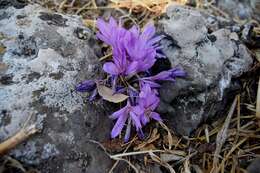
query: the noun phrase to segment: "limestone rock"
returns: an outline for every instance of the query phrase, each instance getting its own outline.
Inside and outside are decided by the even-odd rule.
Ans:
[[[29,116],[42,127],[42,131],[31,138],[13,150],[10,154],[24,163],[34,165],[43,172],[51,172],[64,173],[79,172],[102,173],[111,167],[111,161],[97,145],[87,141],[90,139],[101,141],[105,139],[109,139],[109,134],[111,127],[111,122],[107,115],[112,112],[105,105],[99,102],[93,103],[84,103],[84,96],[75,91],[74,86],[81,80],[93,78],[100,76],[100,65],[97,57],[100,56],[100,51],[92,32],[82,24],[80,18],[76,16],[67,16],[50,12],[36,5],[28,5],[23,8],[18,7],[6,0],[6,5],[0,11],[0,94],[0,141],[3,141],[17,132],[22,127]]]
[[[181,135],[189,135],[201,122],[205,121],[209,118],[213,117],[225,107],[225,103],[235,89],[239,88],[235,79],[240,76],[249,69],[252,62],[251,56],[244,45],[239,41],[236,33],[233,33],[226,29],[220,29],[212,33],[208,33],[206,18],[198,11],[177,6],[170,6],[167,10],[167,16],[163,18],[160,22],[161,27],[166,36],[160,43],[163,47],[162,51],[170,61],[173,67],[178,65],[184,68],[188,75],[185,79],[177,79],[176,84],[168,83],[164,84],[160,91],[162,102],[159,111],[166,115],[167,120]]]
[[[231,16],[229,17],[236,18],[242,20],[254,19],[260,21],[260,4],[259,0],[231,0],[233,1],[225,0],[219,0],[215,1],[217,2],[216,4],[219,8],[225,12]]]

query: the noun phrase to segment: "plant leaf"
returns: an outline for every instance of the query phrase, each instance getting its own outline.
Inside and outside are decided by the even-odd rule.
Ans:
[[[103,85],[97,84],[97,87],[99,95],[103,97],[103,99],[108,101],[111,102],[115,103],[119,103],[127,99],[128,97],[129,96],[119,93],[114,93],[113,90]]]

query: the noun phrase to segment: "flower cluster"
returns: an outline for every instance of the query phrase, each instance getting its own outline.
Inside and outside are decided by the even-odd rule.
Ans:
[[[151,77],[149,71],[159,57],[160,58],[164,56],[157,52],[160,48],[159,42],[162,38],[162,36],[155,36],[155,27],[151,24],[146,25],[142,32],[136,25],[127,30],[119,23],[119,24],[111,17],[107,23],[101,19],[97,19],[97,27],[99,31],[96,36],[112,48],[112,59],[109,61],[104,63],[103,69],[108,75],[107,80],[102,81],[86,80],[76,86],[76,90],[80,92],[90,92],[90,101],[99,94],[104,99],[115,103],[126,102],[125,106],[111,115],[110,118],[115,119],[116,122],[111,132],[111,137],[114,138],[120,134],[126,125],[125,141],[128,141],[130,137],[131,127],[133,125],[141,139],[143,136],[142,127],[146,125],[152,119],[156,121],[162,121],[161,116],[156,111],[160,101],[158,89],[160,86],[160,81],[173,81],[174,83],[176,77],[183,77],[186,75],[184,71],[178,67],[165,71],[163,71]]]

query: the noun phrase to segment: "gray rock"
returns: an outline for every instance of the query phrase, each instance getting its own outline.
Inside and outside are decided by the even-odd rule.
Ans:
[[[233,79],[237,78],[249,69],[252,62],[251,56],[244,45],[239,42],[237,34],[225,29],[221,29],[209,34],[207,28],[207,22],[205,17],[201,13],[197,11],[176,6],[170,6],[167,10],[167,16],[160,21],[160,25],[167,37],[161,41],[163,48],[163,52],[169,59],[173,67],[178,65],[184,68],[188,75],[185,79],[177,79],[176,84],[168,83],[164,83],[160,91],[162,101],[158,111],[166,115],[167,120],[171,126],[175,128],[181,135],[188,135],[202,122],[213,117],[225,107],[225,103],[228,98],[232,98],[231,92],[239,87]]]
[[[250,164],[247,168],[248,173],[259,173],[260,171],[260,158],[255,158]]]
[[[33,164],[42,172],[80,172],[101,173],[105,172],[111,165],[111,161],[97,145],[88,142],[89,139],[100,141],[109,138],[109,134],[111,127],[111,121],[107,116],[110,112],[106,105],[100,101],[95,103],[84,103],[84,95],[75,92],[74,87],[79,81],[86,79],[95,78],[100,75],[100,69],[98,58],[100,51],[90,30],[83,25],[79,17],[75,16],[67,16],[52,13],[36,5],[29,5],[22,8],[17,8],[8,1],[10,5],[0,9],[0,46],[1,50],[0,57],[0,141],[3,141],[20,130],[30,115],[42,129],[41,133],[35,135],[27,141],[20,145],[9,154],[26,164]]]
[[[242,20],[256,19],[256,20],[260,21],[260,1],[258,0],[216,0],[217,4],[216,4],[219,8],[225,12],[231,16],[229,17],[236,18]]]

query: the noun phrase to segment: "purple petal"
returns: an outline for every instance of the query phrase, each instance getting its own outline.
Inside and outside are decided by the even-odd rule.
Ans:
[[[122,86],[117,86],[116,88],[116,92],[114,93],[122,93],[126,92],[126,88]]]
[[[144,134],[142,130],[143,129],[139,129],[137,132],[138,135],[140,139],[144,139]]]
[[[172,72],[171,75],[173,77],[185,77],[187,74],[185,71],[177,67],[178,68],[173,68],[171,72]]]
[[[144,126],[149,122],[149,118],[144,114],[143,113],[140,117],[140,119],[142,123]]]
[[[97,88],[96,88],[89,97],[88,99],[89,101],[93,101],[96,97],[98,93]]]
[[[101,33],[106,34],[104,35],[109,35],[110,33],[108,32],[110,32],[109,28],[107,24],[104,20],[99,18],[99,20],[98,18],[96,23],[97,27]]]
[[[112,75],[118,75],[119,73],[117,68],[115,64],[111,62],[108,62],[103,65],[103,70],[108,73]]]
[[[97,28],[99,29],[99,33],[97,35],[98,38],[106,43],[110,45],[112,45],[113,41],[112,42],[113,37],[110,37],[111,33],[111,28],[104,20],[100,19],[98,19],[97,22]]]
[[[140,106],[134,106],[133,108],[132,106],[132,111],[138,116],[142,115],[143,113],[144,115],[144,109]]]
[[[149,100],[153,102],[152,103],[150,106],[149,104],[150,110],[155,110],[158,106],[160,102],[160,101],[159,97],[154,96],[154,97]]]
[[[171,77],[170,76],[172,73],[168,71],[163,71],[161,72],[156,75],[152,77],[150,77],[154,80],[167,80]]]
[[[147,40],[151,39],[154,35],[155,33],[155,29],[154,25],[150,23],[151,24],[147,24],[144,28],[144,30],[141,36],[145,39]]]
[[[155,37],[150,40],[149,39],[149,43],[148,41],[149,45],[153,45],[159,42],[164,36],[157,36]]]
[[[116,75],[112,75],[111,79],[112,77],[111,81],[112,79],[111,83],[112,89],[115,94],[117,92],[116,87],[117,89],[116,83],[117,85],[117,80],[118,76]]]
[[[151,87],[148,85],[147,84],[143,85],[143,87],[141,88],[141,92],[140,92],[139,96],[145,98],[151,93]]]
[[[155,56],[156,56],[156,52],[155,51],[151,52],[145,56],[150,57],[145,59],[144,59],[141,61],[139,61],[139,71],[145,71],[149,69],[153,66],[156,61]]]
[[[151,80],[149,80],[141,79],[140,83],[142,83],[139,85],[143,86],[141,85],[147,84],[152,88],[160,88],[161,86],[161,85]]]
[[[112,27],[117,27],[117,23],[116,20],[112,17],[110,17],[109,21],[109,25]]]
[[[139,119],[136,115],[135,113],[131,112],[130,111],[130,115],[134,125],[135,125],[136,129],[137,130],[142,127],[141,124],[140,120]]]
[[[162,121],[162,120],[159,114],[155,112],[151,112],[150,117],[155,120],[158,121]]]
[[[127,112],[128,106],[126,106],[124,107],[119,110],[115,112],[110,116],[109,117],[109,118],[114,119],[120,118],[119,117],[124,115],[128,113]]]
[[[96,87],[96,84],[94,80],[86,80],[82,82],[76,86],[76,90],[80,92],[89,92],[93,91]]]
[[[138,68],[138,63],[139,62],[135,61],[131,63],[127,68],[126,74],[130,75],[136,73]]]
[[[160,58],[165,58],[167,57],[163,54],[158,52],[157,52],[156,56],[157,54],[157,59]]]
[[[112,43],[111,39],[110,39],[107,37],[106,37],[100,33],[98,33],[96,34],[97,38],[101,40],[107,44],[112,45]]]
[[[114,138],[118,136],[121,132],[124,126],[128,116],[126,115],[128,114],[124,114],[124,115],[119,116],[119,118],[118,118],[116,123],[113,128],[111,132],[111,137]]]
[[[133,25],[130,29],[129,32],[130,32],[134,35],[132,36],[137,36],[135,37],[139,36],[140,30],[137,26]]]
[[[128,142],[130,137],[131,131],[131,118],[129,118],[128,121],[126,132],[124,138],[124,142]]]
[[[138,92],[130,87],[128,88],[129,98],[129,99],[131,106],[135,106],[137,104],[136,101],[137,103],[137,98],[139,94]]]

